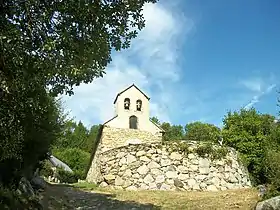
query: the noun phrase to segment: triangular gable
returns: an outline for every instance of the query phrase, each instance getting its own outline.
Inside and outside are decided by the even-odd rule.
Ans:
[[[144,93],[134,84],[132,84],[132,85],[122,91],[118,93],[114,101],[114,105],[116,103],[118,96],[119,96],[126,91],[132,87],[134,87],[140,92],[149,100],[151,99]]]

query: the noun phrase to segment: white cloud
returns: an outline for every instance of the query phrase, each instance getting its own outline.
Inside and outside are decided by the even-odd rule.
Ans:
[[[253,78],[246,80],[242,80],[240,83],[247,88],[252,91],[259,92],[261,91],[264,85],[264,83],[262,79],[260,78]]]
[[[174,98],[178,93],[177,83],[180,79],[181,72],[176,63],[181,56],[180,47],[184,41],[186,34],[193,28],[193,22],[189,19],[185,17],[176,9],[169,5],[158,4],[145,4],[143,12],[146,22],[146,27],[139,34],[137,38],[133,40],[131,48],[125,51],[113,54],[113,60],[106,70],[106,75],[102,78],[97,79],[90,84],[83,84],[74,89],[75,95],[70,97],[63,96],[67,106],[65,107],[73,113],[71,113],[77,120],[81,120],[87,125],[103,122],[114,116],[113,102],[117,93],[128,86],[134,83],[151,97],[151,115],[156,116],[162,121],[170,121],[170,113],[172,109],[180,104],[180,99],[175,101]]]
[[[249,109],[259,102],[261,97],[270,93],[276,86],[276,84],[269,84],[270,82],[263,80],[265,79],[259,78],[250,78],[252,79],[244,80],[240,83],[243,84],[249,90],[254,92],[254,96],[252,98],[249,103],[247,103],[244,107],[245,109]]]

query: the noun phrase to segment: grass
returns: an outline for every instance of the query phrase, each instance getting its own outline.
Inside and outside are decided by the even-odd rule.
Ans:
[[[257,189],[248,189],[232,190],[216,192],[204,192],[154,191],[136,191],[114,190],[107,188],[99,188],[92,184],[86,183],[78,183],[70,186],[52,186],[50,192],[54,201],[65,201],[60,204],[70,209],[70,205],[83,206],[87,205],[92,207],[99,206],[94,209],[131,209],[137,207],[137,209],[165,209],[195,210],[203,209],[219,210],[230,209],[248,210],[253,208],[259,200]],[[70,193],[65,193],[66,188],[72,192]],[[68,204],[71,200],[72,204]],[[82,199],[78,198],[82,196]]]
[[[89,190],[93,190],[98,188],[99,187],[95,184],[86,182],[80,182],[82,183],[78,183],[70,184],[75,188]]]
[[[258,200],[257,192],[254,190],[235,190],[220,192],[186,192],[146,191],[133,192],[121,191],[110,191],[117,195],[115,199],[126,200],[132,200],[141,203],[151,203],[164,209],[193,209],[191,210],[200,209],[214,209],[218,210],[231,209],[252,209],[255,205]]]

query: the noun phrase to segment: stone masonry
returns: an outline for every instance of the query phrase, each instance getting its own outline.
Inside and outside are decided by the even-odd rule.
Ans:
[[[213,160],[209,158],[203,158],[193,152],[186,154],[182,152],[177,152],[172,149],[170,145],[163,145],[159,142],[154,144],[148,144],[128,145],[105,151],[106,152],[97,151],[93,162],[87,176],[87,181],[97,183],[103,186],[111,186],[115,188],[119,188],[129,190],[137,190],[141,189],[150,190],[180,190],[213,191],[242,188],[246,188],[251,186],[247,170],[239,163],[236,151],[230,148],[226,157],[220,160]],[[190,146],[190,151],[194,151],[198,143],[194,142],[187,142]]]
[[[158,136],[146,131],[143,131],[135,129],[114,128],[106,126],[104,126],[102,133],[101,144],[101,148],[102,152],[111,149],[118,147],[125,146],[131,144],[152,143],[160,143],[162,139],[161,134],[158,135]]]

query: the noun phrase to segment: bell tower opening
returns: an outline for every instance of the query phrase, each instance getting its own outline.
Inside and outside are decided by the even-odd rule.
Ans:
[[[137,111],[141,111],[142,109],[142,102],[139,98],[136,102],[136,109]]]
[[[124,103],[124,108],[125,110],[129,110],[130,108],[130,99],[129,98],[125,98]]]

